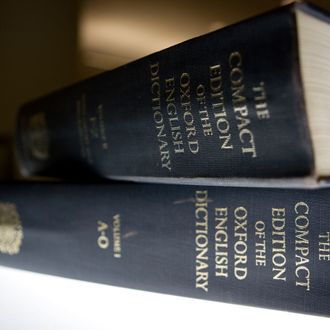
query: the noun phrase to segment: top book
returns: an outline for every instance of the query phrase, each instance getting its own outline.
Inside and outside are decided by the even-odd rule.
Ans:
[[[59,177],[85,177],[91,175],[126,180],[195,183],[199,180],[220,183],[246,184],[246,180],[251,183],[291,180],[309,180],[315,182],[320,178],[330,176],[330,14],[309,5],[295,3],[179,44],[58,91],[23,106],[18,117],[17,141],[19,162],[23,174]]]

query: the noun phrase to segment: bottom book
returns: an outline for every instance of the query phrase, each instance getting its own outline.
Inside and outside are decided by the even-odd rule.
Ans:
[[[330,187],[308,190],[157,185],[142,185],[126,183],[79,184],[49,183],[12,183],[0,185],[0,263],[6,266],[82,280],[163,293],[305,313],[330,316]]]

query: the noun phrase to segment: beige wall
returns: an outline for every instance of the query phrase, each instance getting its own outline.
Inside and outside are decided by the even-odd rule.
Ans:
[[[18,108],[22,103],[47,93],[54,88],[58,88],[73,81],[76,75],[76,50],[77,40],[76,36],[77,6],[74,1],[63,0],[49,1],[40,0],[18,1],[4,1],[0,2],[0,95],[0,136],[13,134],[15,123],[15,115]]]
[[[54,1],[36,0],[23,1],[13,0],[0,1],[0,128],[0,178],[7,179],[13,176],[13,151],[12,144],[15,127],[16,112],[21,104],[27,101],[40,96],[52,90],[73,82],[77,76],[77,32],[77,2],[69,0],[58,0]]]
[[[207,32],[218,27],[246,18],[278,6],[281,0],[255,1],[236,0],[224,1],[205,0],[201,1],[185,0],[180,1],[174,0],[49,0],[31,0],[27,1],[11,0],[1,0],[0,5],[0,168],[0,177],[10,177],[11,145],[14,133],[16,113],[21,104],[78,80],[97,73],[102,69],[111,68],[172,44]],[[87,39],[86,34],[86,22],[91,19],[98,23],[105,22],[101,32],[96,29]],[[109,37],[117,35],[113,28],[115,22],[126,34],[119,43]],[[102,54],[103,64],[98,66],[90,62],[88,56],[97,52]],[[129,39],[131,35],[138,34],[145,43],[141,45],[134,43],[134,38]],[[330,0],[320,0],[315,2],[330,9]],[[102,32],[107,39],[97,41]]]

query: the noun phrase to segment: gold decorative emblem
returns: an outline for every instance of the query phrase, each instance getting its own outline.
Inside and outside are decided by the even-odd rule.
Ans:
[[[29,118],[29,131],[28,129],[30,150],[32,155],[35,159],[43,161],[49,159],[49,139],[47,125],[45,116],[46,115],[42,112],[35,114]]]
[[[0,202],[0,252],[6,254],[13,255],[19,253],[23,238],[23,230],[18,212],[17,211],[15,204],[10,203],[6,203]]]

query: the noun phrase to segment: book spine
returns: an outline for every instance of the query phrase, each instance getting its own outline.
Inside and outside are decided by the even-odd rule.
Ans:
[[[161,185],[105,184],[66,185],[62,184],[20,184],[14,185],[0,185],[0,264],[12,267],[88,281],[157,292],[313,314],[330,316],[330,188],[314,190],[299,190]]]
[[[18,121],[18,146],[20,163],[24,173],[52,176],[70,176],[92,173],[106,177],[159,177],[163,178],[222,177],[247,177],[268,178],[309,176],[313,173],[314,162],[301,85],[294,8],[290,6],[188,41],[62,90],[25,106],[20,113]]]

